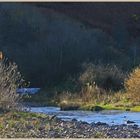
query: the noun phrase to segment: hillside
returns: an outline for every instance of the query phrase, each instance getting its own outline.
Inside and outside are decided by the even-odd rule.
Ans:
[[[125,3],[121,2],[114,3],[102,2],[91,2],[77,3],[79,2],[72,3],[68,3],[64,2],[62,3],[36,3],[35,5],[38,7],[43,8],[47,8],[52,9],[58,12],[60,12],[66,14],[66,15],[79,20],[87,25],[87,26],[95,28],[100,28],[105,31],[111,34],[113,34],[113,30],[114,26],[120,22],[120,19],[122,23],[124,22],[126,27],[129,31],[132,36],[135,37],[140,35],[140,18],[139,20],[140,10],[140,3],[132,2]],[[136,14],[138,17],[139,18],[136,18]]]
[[[0,50],[2,50],[5,56],[14,61],[18,64],[20,69],[27,80],[31,81],[31,85],[39,87],[57,83],[71,75],[72,76],[77,74],[81,69],[81,65],[85,62],[91,62],[96,64],[100,63],[107,64],[114,64],[123,69],[124,70],[130,70],[134,66],[140,64],[139,50],[140,52],[139,43],[139,27],[140,29],[139,10],[140,4],[112,4],[107,5],[103,3],[99,4],[80,4],[60,3],[56,4],[50,3],[1,3],[0,6]]]

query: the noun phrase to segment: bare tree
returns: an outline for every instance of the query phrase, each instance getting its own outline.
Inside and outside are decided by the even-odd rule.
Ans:
[[[19,103],[20,102],[22,97],[20,96],[22,95],[17,94],[17,88],[21,86],[24,82],[24,80],[22,78],[21,74],[18,70],[18,68],[16,64],[14,63],[8,62],[8,60],[4,59],[5,60],[0,60],[0,108],[4,110],[10,110],[19,109],[20,106]]]

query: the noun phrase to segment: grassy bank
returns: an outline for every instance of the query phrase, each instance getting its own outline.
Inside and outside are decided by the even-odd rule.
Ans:
[[[135,106],[131,107],[133,106],[129,107],[121,106],[116,107],[116,106],[110,104],[106,105],[94,105],[90,104],[92,105],[84,105],[80,107],[80,109],[85,110],[94,110],[94,108],[98,106],[98,107],[102,108],[98,110],[120,110],[127,111],[140,112],[140,106]]]
[[[63,110],[80,110],[91,111],[95,111],[110,110],[118,110],[127,111],[140,112],[140,105],[135,105],[128,103],[130,104],[125,103],[121,104],[120,103],[112,104],[103,104],[97,103],[99,104],[91,103],[86,103],[75,101],[76,102],[69,101],[65,101],[59,104],[59,105],[62,111]]]
[[[51,105],[56,106],[60,106],[62,110],[75,110],[79,109],[86,110],[117,110],[136,111],[140,111],[140,95],[139,97],[140,85],[140,69],[139,67],[133,70],[129,75],[125,74],[115,66],[112,67],[107,65],[107,66],[98,65],[96,66],[92,64],[87,64],[85,68],[84,72],[80,74],[77,79],[69,79],[65,81],[61,82],[57,85],[43,90],[39,93],[35,95],[34,94],[31,98],[27,98],[26,101],[40,103],[40,105],[44,106]]]
[[[3,138],[5,137],[10,138],[12,137],[17,138],[35,137],[39,137],[39,134],[41,130],[48,131],[50,129],[51,125],[50,117],[47,115],[37,113],[21,112],[7,112],[9,113],[0,114],[0,137]]]
[[[37,95],[33,95],[31,98],[24,100],[30,103],[32,104],[30,105],[37,106],[56,106],[61,107],[62,110],[86,110],[90,111],[111,110],[118,110],[129,111],[140,112],[140,105],[136,105],[132,103],[130,103],[123,101],[115,103],[109,104],[111,103],[104,104],[103,102],[101,103],[84,102],[81,101],[83,100],[78,98],[78,97],[73,99],[69,99],[68,97],[68,95],[66,100],[62,99],[64,100],[52,99],[52,100],[49,98],[41,94],[35,94]]]

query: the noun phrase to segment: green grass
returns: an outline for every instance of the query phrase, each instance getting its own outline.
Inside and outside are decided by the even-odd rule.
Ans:
[[[9,127],[10,128],[14,127],[14,125],[18,122],[20,122],[21,125],[33,125],[34,121],[36,122],[36,126],[35,124],[34,127],[37,127],[37,123],[41,124],[41,121],[45,119],[47,121],[43,122],[46,123],[50,122],[50,116],[49,116],[45,114],[37,113],[23,112],[19,112],[15,111],[17,112],[12,112],[4,113],[4,114],[0,116],[0,128],[3,128],[3,126],[5,123],[6,122],[8,123]]]
[[[114,103],[113,105],[113,103],[109,103],[109,102],[106,104],[102,103],[96,104],[91,103],[93,102],[88,103],[87,101],[87,103],[83,103],[79,96],[77,98],[71,99],[66,99],[66,103],[64,105],[67,106],[77,106],[78,103],[78,105],[80,110],[85,110],[94,111],[94,108],[97,106],[102,108],[102,110],[122,110],[126,111],[125,110],[129,111],[140,112],[140,105],[136,106],[136,103],[135,105],[129,101],[124,98],[123,99],[119,101]],[[54,95],[54,91],[51,90],[53,89],[48,89],[48,90],[50,94],[46,94],[46,91],[41,91],[40,93],[33,95],[29,98],[26,98],[25,101],[30,102],[37,103],[38,106],[61,106],[64,104],[60,104],[63,103],[59,101],[57,95],[55,98]],[[50,95],[51,93],[51,97]]]
[[[134,106],[136,107],[132,107],[131,110],[132,111],[136,112],[140,112],[140,106]]]
[[[17,137],[19,138],[24,137],[32,137],[32,134],[30,130],[33,130],[34,132],[38,132],[41,127],[42,129],[42,126],[45,131],[49,131],[51,126],[52,121],[50,117],[51,116],[49,116],[45,114],[36,113],[24,112],[16,112],[12,111],[10,112],[4,113],[0,115],[0,137],[7,137],[8,134],[10,137]],[[11,135],[9,135],[10,133]],[[15,133],[12,133],[13,132]]]
[[[98,105],[92,104],[85,104],[87,105],[83,105],[79,108],[82,110],[90,110],[88,111],[94,110],[92,109],[96,106],[100,106],[99,107],[103,108],[103,110],[121,110],[126,111],[127,110],[136,112],[140,112],[140,106],[128,107],[124,106],[126,105],[122,106],[118,106],[116,107],[115,105],[111,104],[104,105],[96,104]]]
[[[128,108],[124,107],[117,107],[113,105],[109,104],[107,105],[102,105],[102,107],[106,110],[126,110]]]
[[[119,106],[117,107],[113,105],[109,104],[107,105],[98,105],[99,106],[103,108],[103,110],[122,110],[126,111],[127,110],[136,112],[140,112],[140,106],[129,107],[129,108],[124,106],[120,106],[119,108]],[[81,110],[92,110],[92,108],[96,106],[96,105],[92,104],[88,104],[90,105],[85,105],[80,107]]]
[[[122,107],[116,107],[112,105],[108,104],[110,105],[102,105],[96,104],[98,105],[92,104],[87,104],[89,105],[84,105],[79,108],[82,110],[93,110],[94,107],[98,106],[102,108],[104,110],[126,110],[126,108]]]
[[[48,115],[39,113],[23,112],[19,111],[18,111],[12,111],[14,112],[10,112],[2,114],[0,117],[6,117],[8,119],[13,119],[14,121],[14,119],[18,120],[22,119],[35,118],[45,118],[50,117]]]
[[[128,109],[128,110],[136,112],[140,112],[140,106],[134,106],[127,102],[121,102],[123,101],[116,103],[118,104],[105,104],[107,105],[102,104],[98,104],[86,103],[87,104],[77,101],[78,102],[74,101],[67,101],[67,106],[71,105],[71,104],[75,105],[73,104],[77,105],[77,102],[80,107],[79,109],[82,110],[94,110],[94,107],[97,106],[102,107],[104,111],[105,110],[124,110],[124,111]],[[53,99],[53,100],[48,98],[48,97],[45,96],[41,97],[41,95],[35,95],[37,96],[32,96],[34,97],[29,100],[31,102],[40,103],[41,106],[51,106],[49,105],[56,106],[60,106],[61,104],[57,102]],[[24,117],[24,114],[23,115]]]
[[[88,104],[88,105],[84,105],[80,106],[80,110],[89,110],[89,112],[92,108],[93,107],[96,105]]]

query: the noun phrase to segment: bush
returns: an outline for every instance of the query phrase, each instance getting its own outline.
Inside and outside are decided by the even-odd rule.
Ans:
[[[17,66],[15,63],[11,63],[6,60],[1,60],[0,63],[0,109],[3,110],[12,110],[19,109],[20,105],[19,103],[21,100],[21,95],[17,94],[16,90],[18,90],[16,89],[22,85],[24,81],[21,76],[20,72],[18,71]]]
[[[61,103],[66,102],[64,103],[69,102],[67,103],[72,102],[81,102],[82,101],[81,96],[79,93],[67,91],[63,91],[61,94],[56,97],[59,101]]]
[[[126,76],[123,71],[117,68],[117,66],[113,65],[115,66],[105,65],[107,66],[100,65],[96,65],[89,63],[90,64],[85,64],[83,65],[84,69],[84,72],[80,75],[79,80],[82,85],[84,84],[84,85],[88,83],[88,84],[93,85],[91,84],[96,84],[97,86],[106,90],[110,90],[117,91],[123,88],[124,84],[124,80]]]
[[[138,103],[139,105],[140,99],[140,67],[138,67],[132,71],[132,74],[131,72],[127,79],[125,79],[125,83],[124,83],[127,95],[128,95],[128,99],[137,104]]]
[[[96,103],[103,102],[105,99],[104,98],[106,94],[105,90],[104,90],[93,84],[94,85],[91,85],[87,84],[86,86],[82,87],[81,93],[80,94],[83,102],[89,102]]]

